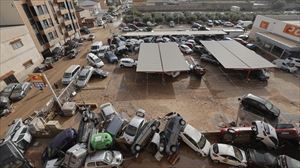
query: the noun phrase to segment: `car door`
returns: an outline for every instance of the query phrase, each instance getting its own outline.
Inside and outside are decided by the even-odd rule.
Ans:
[[[185,133],[183,133],[183,135],[186,140],[186,142],[188,145],[189,146],[194,150],[199,151],[199,147],[197,143],[197,142],[194,141],[190,136]]]

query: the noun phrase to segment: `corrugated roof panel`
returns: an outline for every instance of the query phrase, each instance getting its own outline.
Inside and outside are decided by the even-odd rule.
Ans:
[[[161,63],[160,55],[158,47],[158,45],[154,43],[143,43],[140,45],[139,58],[138,56],[137,72],[161,72],[163,71]]]

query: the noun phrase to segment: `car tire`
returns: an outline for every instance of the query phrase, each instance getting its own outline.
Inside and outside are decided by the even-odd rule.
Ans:
[[[136,152],[139,152],[141,150],[141,146],[137,144],[136,144],[134,148]]]
[[[119,66],[122,68],[124,68],[124,65],[122,64]]]
[[[173,154],[174,153],[177,151],[177,147],[174,145],[173,144],[170,148],[170,150]]]
[[[179,124],[182,126],[186,125],[186,121],[182,119],[180,119]]]
[[[152,125],[151,128],[151,130],[155,131],[157,128],[155,125]]]

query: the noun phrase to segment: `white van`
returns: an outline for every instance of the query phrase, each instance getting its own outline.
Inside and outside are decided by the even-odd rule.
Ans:
[[[79,73],[81,68],[80,65],[71,65],[65,72],[63,77],[62,80],[62,84],[66,85],[68,84],[78,76],[78,72]]]
[[[104,66],[104,64],[102,60],[94,54],[92,53],[88,53],[87,58],[88,64],[97,68],[100,68]]]
[[[96,41],[98,42],[94,42],[91,46],[91,52],[95,54],[98,54],[96,53],[100,52],[101,48],[103,44],[102,41]]]
[[[6,132],[5,140],[9,140],[9,139],[13,142],[14,142],[16,146],[20,149],[20,151],[24,153],[27,148],[28,148],[30,143],[31,143],[32,137],[30,133],[29,134],[28,126],[24,124],[21,118],[19,118],[14,120],[7,133]]]
[[[228,29],[224,29],[222,30],[226,33],[225,37],[235,38],[236,37],[245,33],[244,30],[236,28],[232,28]]]

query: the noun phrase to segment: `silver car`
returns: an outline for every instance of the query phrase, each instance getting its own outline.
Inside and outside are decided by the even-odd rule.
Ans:
[[[85,87],[89,81],[93,73],[94,69],[94,68],[90,66],[87,66],[85,67],[80,71],[79,76],[76,82],[76,86],[80,87],[81,88]]]
[[[99,168],[106,167],[104,168],[111,167],[117,167],[121,165],[123,161],[123,157],[121,153],[118,151],[99,151],[88,156],[87,156],[85,163],[84,168]]]
[[[13,101],[17,101],[23,99],[25,97],[32,87],[31,83],[27,82],[23,82],[25,83],[19,83],[13,90],[10,96],[10,99]]]

